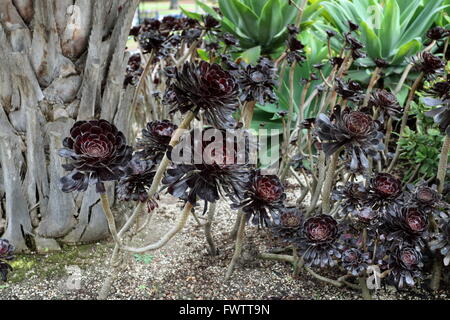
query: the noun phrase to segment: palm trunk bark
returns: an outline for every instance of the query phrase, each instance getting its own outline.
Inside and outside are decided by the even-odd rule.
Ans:
[[[62,141],[75,121],[98,118],[102,118],[115,123],[120,130],[129,134],[130,102],[134,93],[133,88],[123,89],[123,81],[129,54],[125,50],[132,19],[139,1],[115,0],[0,0],[0,77],[0,180],[0,225],[6,225],[0,237],[9,239],[16,247],[16,251],[28,251],[32,246],[39,250],[58,249],[60,243],[74,243],[98,241],[109,236],[108,227],[97,193],[89,189],[85,194],[64,194],[59,189],[59,179],[64,173],[61,167],[62,160],[57,154],[57,150],[62,147]],[[114,199],[114,187],[109,185],[108,195]]]

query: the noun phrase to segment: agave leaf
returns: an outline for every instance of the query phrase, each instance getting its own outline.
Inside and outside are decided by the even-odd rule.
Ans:
[[[234,5],[234,1],[228,0],[219,0],[219,7],[224,16],[225,17],[229,19],[235,26],[239,26],[239,22],[240,18],[239,12],[235,6]]]
[[[202,21],[202,15],[198,13],[192,12],[189,11],[185,9],[184,9],[181,5],[180,8],[183,13],[183,14],[192,19],[199,20],[197,21]]]
[[[245,51],[241,54],[241,58],[248,64],[255,64],[259,59],[261,55],[261,46],[256,46]]]
[[[330,15],[332,19],[333,24],[334,24],[341,30],[348,30],[347,21],[350,20],[350,16],[339,6],[333,2],[324,2],[322,5],[324,6],[326,10]]]
[[[372,28],[369,27],[367,23],[364,20],[361,24],[361,35],[365,44],[366,44],[366,49],[369,56],[373,59],[385,57],[382,54],[381,47],[381,43],[379,38],[375,33]]]
[[[248,34],[250,38],[258,39],[258,16],[253,12],[254,11],[242,2],[238,0],[228,0],[229,2],[233,2],[234,5],[239,14],[239,18],[238,25],[242,32],[244,32]]]
[[[403,34],[398,43],[403,43],[408,42],[414,39],[414,38],[422,36],[431,26],[437,17],[436,13],[441,10],[445,8],[445,6],[441,6],[444,0],[434,0],[427,3],[422,11],[414,20],[408,27]]]
[[[380,37],[382,52],[381,51],[382,56],[386,58],[389,57],[391,51],[395,49],[395,46],[400,36],[400,10],[396,0],[388,0],[385,7],[384,11],[384,15],[380,31]]]
[[[215,18],[216,20],[220,21],[222,20],[221,17],[216,11],[206,4],[199,0],[196,0],[196,5],[198,5],[205,13],[209,14]]]
[[[422,45],[419,39],[414,39],[400,46],[394,56],[390,62],[390,64],[395,65],[403,63],[406,57],[410,56],[415,54],[421,49]]]
[[[258,20],[259,34],[259,38],[261,45],[265,46],[272,39],[284,29],[281,8],[280,0],[268,0],[265,4],[262,10],[262,13]]]
[[[265,1],[251,0],[243,0],[244,3],[254,11],[256,15],[261,16],[261,13],[265,3]]]
[[[413,17],[419,7],[421,3],[421,0],[397,0],[397,3],[399,6],[401,14],[400,16],[401,26],[400,31],[404,30],[406,26],[408,26],[410,21]]]

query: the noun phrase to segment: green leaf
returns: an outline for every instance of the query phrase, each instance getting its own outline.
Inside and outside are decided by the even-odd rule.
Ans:
[[[239,22],[240,18],[239,12],[235,6],[234,1],[228,0],[219,0],[219,7],[221,11],[223,14],[223,16],[230,20],[235,26],[239,26]]]
[[[382,21],[382,25],[380,31],[380,39],[382,47],[382,56],[387,59],[390,55],[390,52],[395,49],[395,45],[400,37],[400,10],[396,0],[388,0],[385,7],[384,12],[384,16]]]
[[[196,5],[198,5],[205,13],[209,14],[215,18],[216,20],[220,21],[222,20],[220,15],[213,9],[201,1],[200,0],[196,0]]]
[[[399,42],[402,43],[408,42],[412,40],[417,37],[421,37],[430,27],[434,21],[437,17],[436,13],[445,7],[440,7],[444,0],[433,0],[427,2],[424,8],[418,16],[414,20],[405,30]]]
[[[366,45],[367,52],[369,56],[373,59],[381,58],[383,57],[381,53],[381,45],[380,40],[373,30],[373,29],[369,27],[367,23],[364,21],[362,22],[361,23],[361,35],[363,40]]]
[[[421,49],[422,45],[420,41],[416,39],[414,39],[404,44],[399,48],[390,62],[393,65],[399,64],[404,62],[405,58],[411,56],[415,54]]]
[[[180,5],[180,8],[183,13],[184,14],[188,17],[192,19],[199,20],[197,21],[202,21],[202,15],[198,13],[188,11],[182,7]]]
[[[203,49],[197,49],[197,52],[200,58],[205,61],[209,62],[209,57],[207,52]]]
[[[283,20],[281,9],[280,0],[268,0],[262,9],[262,13],[258,20],[259,36],[259,41],[261,45],[265,45],[278,34],[284,29]]]
[[[247,34],[253,39],[257,39],[259,35],[258,34],[258,16],[247,6],[243,3],[238,0],[226,0],[233,3],[236,9],[239,14],[238,22],[237,24],[242,31]]]
[[[256,46],[245,51],[241,54],[241,58],[248,64],[255,64],[259,59],[261,55],[261,46]]]

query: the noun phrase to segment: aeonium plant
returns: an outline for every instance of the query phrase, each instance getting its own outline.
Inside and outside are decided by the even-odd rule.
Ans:
[[[388,168],[390,157],[389,142],[395,143],[406,111],[399,101],[397,91],[386,89],[376,76],[371,90],[346,76],[352,61],[364,57],[364,46],[355,36],[359,29],[357,24],[350,23],[341,52],[330,50],[328,59],[314,66],[310,78],[319,80],[318,70],[323,83],[309,94],[305,89],[300,101],[284,97],[292,110],[279,112],[283,123],[284,144],[271,146],[282,153],[283,163],[287,164],[288,184],[281,170],[268,174],[255,162],[249,162],[250,144],[245,137],[245,147],[241,150],[230,133],[248,128],[253,114],[252,104],[278,103],[277,89],[284,58],[292,68],[307,62],[303,53],[309,49],[298,40],[299,25],[289,25],[286,47],[279,57],[264,55],[248,63],[238,55],[239,42],[223,31],[213,16],[206,16],[199,20],[180,18],[148,19],[130,32],[140,45],[140,55],[130,57],[124,86],[136,86],[136,93],[130,108],[135,112],[142,112],[145,122],[133,128],[138,137],[134,148],[126,142],[125,135],[111,122],[104,120],[76,121],[59,154],[69,160],[63,167],[70,173],[60,180],[64,192],[85,192],[90,185],[96,185],[117,251],[140,253],[163,248],[184,226],[199,206],[206,220],[205,235],[212,255],[217,253],[211,232],[216,203],[224,200],[236,216],[235,233],[235,251],[225,278],[230,278],[243,247],[246,227],[254,224],[256,232],[271,232],[274,245],[282,244],[283,254],[263,253],[258,258],[290,261],[294,266],[294,273],[304,269],[311,276],[339,287],[347,286],[361,290],[368,299],[367,279],[372,274],[400,289],[415,285],[429,277],[430,260],[448,264],[448,206],[443,199],[438,181],[402,182],[400,171]],[[183,207],[182,213],[172,213],[178,218],[173,227],[157,241],[135,248],[128,245],[124,235],[141,214],[146,203],[149,216],[156,213],[160,195],[165,193],[179,199]],[[106,193],[105,183],[115,184],[115,199],[136,206],[118,232]],[[440,81],[432,88],[436,109],[431,111],[443,131],[447,130],[446,121],[447,81]],[[430,80],[444,71],[440,58],[423,52],[414,59],[416,68]],[[341,275],[337,280],[329,279],[317,273],[328,270]],[[295,72],[290,72],[290,87],[295,89],[300,80]],[[326,63],[330,63],[333,71],[325,77],[321,70]],[[300,155],[303,164],[293,168],[294,153]],[[319,110],[302,110],[317,99]],[[158,89],[158,99],[151,99],[146,95],[154,89]],[[386,68],[387,62],[377,58],[377,67]],[[301,112],[314,115],[302,123]],[[143,87],[143,105],[136,103]],[[113,255],[112,269],[119,263]],[[294,193],[297,198],[295,204],[289,200]],[[415,91],[411,90],[409,100],[413,101]]]
[[[3,281],[7,281],[7,276],[9,272],[13,270],[12,266],[6,262],[14,259],[14,246],[6,239],[0,239],[0,277]]]

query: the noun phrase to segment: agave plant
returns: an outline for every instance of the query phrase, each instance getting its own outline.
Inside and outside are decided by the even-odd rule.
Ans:
[[[219,15],[216,11],[199,1],[196,2],[202,9],[216,19],[220,21],[222,30],[232,34],[238,39],[242,49],[247,49],[260,46],[261,52],[265,54],[275,52],[279,47],[283,45],[287,37],[288,32],[286,26],[295,22],[298,11],[295,6],[289,4],[291,1],[283,0],[270,0],[266,1],[254,0],[219,0],[218,3],[223,16]],[[305,8],[303,15],[303,28],[311,23],[307,21],[319,14],[320,4],[322,0],[309,0],[310,5]],[[291,0],[298,6],[302,0]]]
[[[445,6],[444,0],[387,0],[383,1],[367,0],[350,1],[346,0],[328,0],[321,3],[324,8],[323,14],[328,21],[342,34],[349,31],[348,20],[360,25],[359,39],[363,44],[367,53],[367,58],[358,59],[357,64],[368,66],[376,66],[375,60],[381,58],[389,63],[391,67],[385,70],[385,74],[395,73],[399,66],[404,63],[406,58],[419,52],[426,37],[427,32],[437,18],[438,14]],[[313,27],[322,38],[326,37],[325,31],[330,26],[319,23],[315,23]],[[333,39],[333,47],[338,51],[342,46],[342,37],[338,36]],[[368,71],[363,71],[367,80],[369,76]]]

